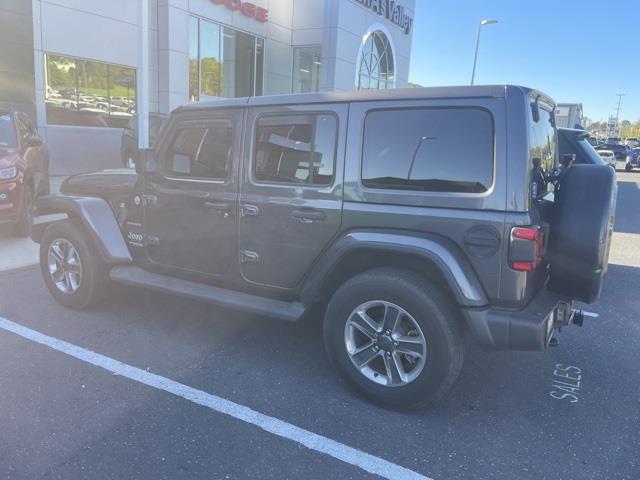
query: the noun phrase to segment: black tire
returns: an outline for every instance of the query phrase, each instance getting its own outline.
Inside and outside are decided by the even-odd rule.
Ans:
[[[45,283],[51,294],[57,302],[66,307],[79,310],[89,308],[97,304],[105,296],[109,283],[107,266],[89,238],[81,222],[77,220],[70,219],[53,223],[46,228],[40,243],[40,262],[41,270]],[[60,239],[69,242],[75,250],[80,260],[81,274],[76,291],[65,293],[57,286],[50,271],[49,260],[49,250],[52,244]]]
[[[633,168],[630,164],[627,163],[625,166],[625,170],[626,172],[630,172],[634,169]]]
[[[33,187],[29,185],[24,187],[20,203],[16,222],[14,226],[14,235],[20,237],[28,237],[31,233],[33,225],[33,220],[35,193]]]
[[[610,247],[612,237],[617,191],[615,172],[607,166],[589,165],[573,165],[561,180],[557,193],[550,233],[549,248],[550,270],[550,289],[556,292],[587,303],[595,302],[599,297],[607,270]]]
[[[327,353],[333,365],[344,379],[357,391],[372,401],[385,407],[396,409],[414,409],[423,407],[442,398],[458,377],[464,361],[464,351],[463,326],[459,310],[449,297],[420,275],[409,271],[383,268],[364,272],[347,281],[333,294],[326,311],[324,321],[324,340]],[[426,342],[426,360],[422,369],[415,379],[405,385],[389,386],[378,384],[363,374],[353,363],[347,349],[345,335],[347,322],[354,309],[369,302],[378,300],[389,302],[404,309],[418,324]]]

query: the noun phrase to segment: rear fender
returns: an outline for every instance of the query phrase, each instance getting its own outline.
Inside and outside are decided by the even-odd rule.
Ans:
[[[451,241],[439,236],[409,232],[379,231],[363,230],[361,231],[351,231],[336,241],[315,265],[308,276],[301,293],[302,301],[307,304],[321,299],[326,289],[327,285],[350,256],[363,252],[370,252],[378,254],[401,255],[416,259],[416,264],[427,262],[435,267],[444,280],[459,306],[478,307],[487,305],[488,301],[485,293],[470,263],[458,247]],[[366,268],[374,268],[380,265],[370,265]]]
[[[101,198],[60,195],[39,197],[36,201],[36,214],[32,236],[33,241],[39,243],[46,228],[53,221],[58,221],[65,218],[77,218],[83,223],[94,243],[98,248],[106,262],[113,264],[126,264],[132,262],[132,258],[112,210],[107,201]]]

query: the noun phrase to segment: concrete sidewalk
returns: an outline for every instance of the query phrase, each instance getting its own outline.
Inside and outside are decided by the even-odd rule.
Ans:
[[[5,227],[0,230],[0,272],[16,269],[38,264],[39,260],[38,255],[39,246],[29,238],[18,238],[12,235],[10,228]],[[62,182],[67,177],[51,177],[50,181],[51,193],[57,193]]]

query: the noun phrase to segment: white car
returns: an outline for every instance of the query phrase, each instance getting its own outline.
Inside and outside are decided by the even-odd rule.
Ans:
[[[615,169],[616,167],[616,160],[614,152],[610,150],[598,150],[598,153],[607,165],[608,165]]]
[[[635,148],[640,147],[640,140],[637,139],[639,138],[631,137],[625,140],[624,144],[630,148]]]

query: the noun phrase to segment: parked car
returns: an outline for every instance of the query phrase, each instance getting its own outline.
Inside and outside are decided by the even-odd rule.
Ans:
[[[575,155],[575,164],[583,164],[606,165],[599,153],[594,148],[591,142],[593,139],[587,132],[583,130],[563,128],[557,128],[558,141],[558,145],[561,159],[566,155]]]
[[[73,176],[62,183],[62,194],[38,200],[38,214],[67,213],[67,220],[39,222],[31,237],[40,244],[41,269],[48,289],[58,302],[70,308],[88,308],[108,292],[107,281],[152,289],[250,312],[253,316],[295,321],[324,312],[323,336],[327,354],[339,373],[360,393],[385,406],[399,408],[417,407],[441,398],[454,383],[463,365],[466,334],[486,348],[540,351],[558,342],[554,330],[584,318],[573,302],[595,303],[600,295],[607,267],[617,185],[614,172],[604,165],[557,165],[553,100],[538,91],[512,86],[478,86],[382,91],[339,92],[219,100],[185,105],[172,113],[153,150],[140,151],[135,171],[118,170]]]
[[[629,150],[626,160],[625,169],[628,172],[632,171],[635,168],[640,168],[640,148],[634,148]]]
[[[630,138],[626,138],[624,144],[629,148],[635,148],[640,147],[640,141],[638,138],[634,137],[628,137]]]
[[[598,150],[598,153],[605,163],[615,169],[616,167],[617,161],[613,151],[601,149],[602,150]]]
[[[47,147],[40,138],[34,126],[25,113],[0,109],[0,225],[10,224],[18,236],[25,236],[30,234],[33,221],[33,206],[36,198],[49,193],[49,177],[48,173],[49,159]]]
[[[625,160],[627,153],[627,147],[621,144],[617,143],[612,143],[608,142],[608,143],[599,146],[596,150],[609,150],[614,152],[614,155],[617,160]]]
[[[135,160],[137,158],[138,146],[137,121],[137,115],[132,115],[124,128],[121,141],[121,156],[124,166],[128,168],[134,168]],[[150,146],[154,145],[159,131],[167,117],[167,115],[159,113],[150,113],[149,118],[149,142]]]

